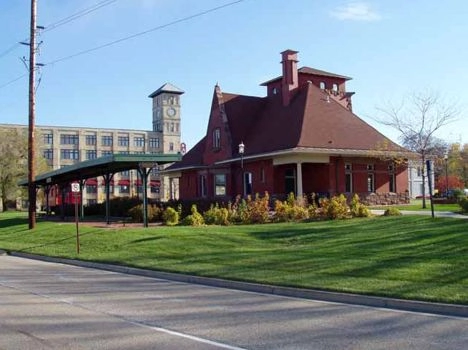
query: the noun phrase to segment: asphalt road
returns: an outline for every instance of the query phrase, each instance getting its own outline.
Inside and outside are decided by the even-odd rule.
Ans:
[[[466,349],[468,342],[468,319],[314,301],[190,284],[33,260],[9,256],[0,256],[0,349],[163,349],[417,349]]]

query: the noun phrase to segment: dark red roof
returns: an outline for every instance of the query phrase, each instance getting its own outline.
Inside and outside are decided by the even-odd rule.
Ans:
[[[322,76],[336,78],[346,80],[350,80],[353,78],[345,76],[313,68],[307,67],[302,67],[298,69],[298,74],[305,74],[318,76]],[[275,82],[282,79],[282,76],[280,76],[260,84],[262,86],[266,86],[273,82]]]
[[[356,115],[329,96],[327,92],[312,84],[308,83],[300,87],[292,98],[288,106],[283,106],[280,95],[263,98],[223,93],[222,97],[232,140],[233,149],[232,159],[237,157],[237,144],[243,141],[246,156],[299,148],[308,148],[312,151],[319,149],[328,150],[332,149],[356,151],[364,155],[371,151],[382,151],[401,152],[406,150],[390,140]],[[183,157],[182,161],[173,165],[169,169],[178,169],[188,167],[195,167],[203,165],[203,153],[205,149],[206,136]]]

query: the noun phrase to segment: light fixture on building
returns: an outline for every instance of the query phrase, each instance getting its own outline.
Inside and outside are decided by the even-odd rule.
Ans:
[[[238,146],[238,151],[241,157],[241,167],[243,170],[243,157],[245,149],[245,146],[242,141],[241,142]]]

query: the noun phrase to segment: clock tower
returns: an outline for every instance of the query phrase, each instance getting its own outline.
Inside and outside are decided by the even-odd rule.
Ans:
[[[153,132],[158,133],[161,153],[176,153],[180,152],[181,121],[180,100],[180,96],[185,92],[170,83],[166,83],[157,90],[148,96],[153,99],[153,108],[152,106],[153,117],[152,121],[153,125]]]

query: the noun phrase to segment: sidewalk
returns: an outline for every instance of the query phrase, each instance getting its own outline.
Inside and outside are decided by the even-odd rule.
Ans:
[[[464,215],[447,211],[434,211],[434,216],[437,217],[448,217],[462,219],[468,219],[468,215]],[[399,210],[404,215],[424,215],[428,216],[432,215],[430,210],[426,211],[420,210],[422,211]],[[386,210],[380,209],[371,209],[371,213],[375,215],[383,215],[385,211]]]

